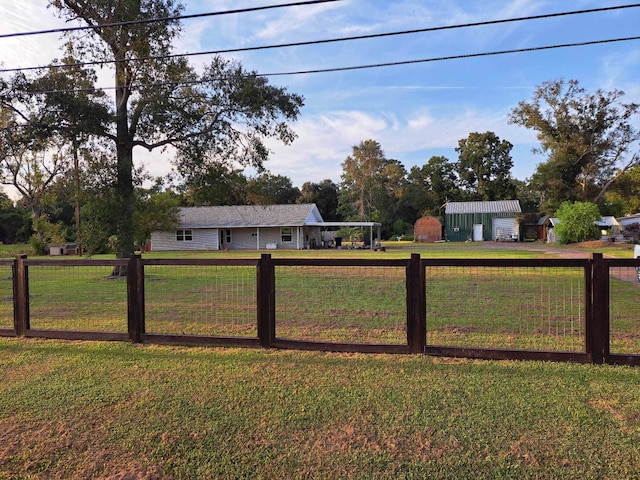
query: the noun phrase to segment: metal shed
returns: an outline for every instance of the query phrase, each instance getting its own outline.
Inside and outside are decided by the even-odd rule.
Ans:
[[[445,233],[447,241],[475,241],[503,239],[519,240],[519,230],[517,217],[522,211],[518,200],[504,200],[499,201],[454,202],[448,202],[445,207]]]

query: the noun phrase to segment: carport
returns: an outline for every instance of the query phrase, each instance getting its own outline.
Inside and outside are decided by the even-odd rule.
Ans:
[[[367,234],[371,250],[375,250],[375,239],[381,242],[381,223],[375,222],[359,222],[356,221],[352,222],[332,222],[310,223],[306,224],[309,226],[315,226],[319,227],[323,230],[356,227],[363,228]],[[375,237],[374,234],[374,228],[375,230]]]

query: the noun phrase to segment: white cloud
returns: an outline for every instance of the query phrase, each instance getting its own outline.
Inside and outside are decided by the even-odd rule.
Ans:
[[[440,149],[454,149],[460,139],[465,138],[472,132],[494,131],[500,138],[522,146],[528,151],[536,142],[535,135],[530,131],[507,123],[507,112],[500,112],[468,110],[436,118],[429,113],[421,112],[401,118],[383,113],[374,115],[357,111],[338,111],[308,116],[293,126],[299,137],[291,146],[283,146],[274,142],[269,144],[274,154],[265,166],[274,173],[287,176],[298,186],[307,181],[318,182],[326,178],[338,181],[341,173],[340,165],[351,152],[353,146],[367,139],[374,139],[380,143],[388,158],[398,158],[408,169],[413,165],[406,159],[420,157],[424,164],[431,155],[430,151]],[[530,174],[525,168],[524,175]]]
[[[59,48],[63,43],[60,39],[61,33],[50,33],[41,35],[9,37],[1,39],[2,53],[0,59],[3,68],[15,68],[47,65],[55,58],[61,56]],[[2,34],[6,34],[49,30],[69,26],[61,19],[54,16],[52,10],[47,8],[47,2],[43,0],[32,0],[21,2],[9,2],[5,1],[0,2],[0,16],[3,20]]]

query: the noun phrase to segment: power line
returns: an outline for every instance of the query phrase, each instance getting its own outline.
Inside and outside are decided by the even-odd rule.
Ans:
[[[253,12],[286,7],[303,6],[340,1],[342,0],[310,0],[307,1],[247,8],[223,11],[167,17],[136,20],[89,26],[68,27],[36,31],[20,32],[0,35],[0,39],[7,38],[55,33],[65,33],[74,31],[91,30],[114,27],[152,23],[199,18],[213,16]]]
[[[284,72],[261,74],[257,75],[266,77],[296,75],[319,73],[324,73],[345,71],[386,67],[450,60],[483,57],[517,53],[523,53],[571,47],[576,47],[636,40],[640,40],[640,36],[635,37],[631,37],[580,42],[526,48],[467,54],[447,56],[413,60],[391,62],[354,66],[341,67]]]
[[[354,36],[269,45],[215,50],[169,55],[141,57],[122,61],[136,61],[159,60],[180,57],[210,55],[264,50],[271,49],[314,45],[395,36],[440,31],[464,28],[484,26],[516,22],[551,18],[565,16],[592,13],[640,7],[639,3],[617,6],[561,12],[531,16],[492,20],[445,26],[430,27],[418,29]],[[0,73],[35,70],[47,68],[62,68],[70,66],[65,64],[58,64],[45,66],[4,69],[0,69]],[[113,60],[106,61],[75,62],[72,66],[81,66],[103,65],[120,62]]]
[[[309,74],[328,73],[398,66],[442,61],[484,57],[518,53],[523,53],[556,49],[578,47],[627,41],[640,40],[640,36],[560,44],[524,48],[465,54],[392,62],[352,66],[284,72],[267,73],[263,74],[259,73],[246,75],[260,77],[285,76]],[[134,85],[135,88],[159,86],[185,86],[202,84],[208,82],[203,80],[195,80],[191,81],[162,82],[146,84]],[[35,94],[89,92],[97,90],[107,91],[114,90],[119,87],[99,87],[92,89],[69,89],[29,92]]]

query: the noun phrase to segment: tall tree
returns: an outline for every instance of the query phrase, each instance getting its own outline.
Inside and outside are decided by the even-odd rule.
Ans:
[[[607,192],[604,199],[606,204],[615,204],[619,205],[619,210],[615,216],[628,215],[640,212],[640,164],[625,171],[617,180]],[[613,214],[613,212],[606,211],[601,207],[604,214]]]
[[[13,202],[0,188],[0,243],[6,244],[10,244],[22,242],[26,242],[29,238],[31,234],[31,219],[29,213],[25,209],[15,206]]]
[[[459,156],[456,164],[456,168],[463,187],[469,195],[477,200],[491,201],[515,198],[516,190],[511,174],[513,163],[510,153],[513,146],[510,142],[501,139],[493,132],[488,131],[483,133],[473,132],[467,138],[459,140],[456,150]]]
[[[375,201],[377,192],[382,186],[382,172],[387,162],[380,144],[370,139],[352,147],[352,154],[346,158],[342,165],[343,170],[339,201],[339,210],[346,218],[363,221],[370,220],[376,208]]]
[[[265,137],[274,137],[289,143],[295,136],[285,121],[295,119],[303,102],[300,96],[287,93],[286,89],[271,86],[265,78],[244,70],[239,64],[217,57],[198,75],[184,57],[171,56],[172,42],[180,32],[180,25],[176,18],[184,8],[178,0],[49,0],[66,18],[82,20],[93,29],[75,37],[75,48],[83,58],[113,63],[115,90],[113,108],[113,124],[102,133],[114,146],[117,169],[114,197],[118,214],[117,251],[121,258],[133,252],[135,199],[133,176],[133,151],[136,146],[150,150],[172,146],[176,151],[177,171],[186,171],[195,166],[210,162],[235,162],[261,166],[269,153],[263,142]]]
[[[382,225],[382,234],[385,238],[397,235],[404,235],[410,231],[417,218],[417,211],[408,203],[407,190],[407,171],[400,161],[393,159],[389,159],[385,163],[381,171],[381,188],[377,189],[376,208],[377,212],[372,218],[372,220],[379,221]]]
[[[41,112],[21,112],[0,106],[0,184],[13,186],[22,197],[23,206],[30,210],[34,229],[37,239],[38,250],[42,250],[45,243],[45,237],[44,227],[47,222],[47,216],[44,210],[45,205],[50,198],[50,189],[56,178],[64,172],[65,163],[64,159],[56,145],[48,138],[41,139],[33,135],[32,124],[33,116]]]
[[[442,216],[442,207],[448,201],[457,201],[464,200],[457,186],[458,180],[454,164],[447,158],[443,156],[432,156],[425,165],[412,167],[408,175],[407,195],[410,203],[420,215]]]
[[[640,156],[637,151],[637,142],[640,138],[640,132],[633,124],[633,118],[639,111],[639,105],[622,103],[623,92],[619,90],[605,91],[599,89],[594,93],[589,93],[575,80],[557,80],[545,82],[535,90],[531,102],[522,101],[510,114],[509,121],[536,131],[541,146],[533,151],[546,155],[547,160],[539,165],[531,180],[537,189],[544,188],[547,193],[543,206],[544,211],[552,212],[564,201],[591,201],[597,203],[616,180],[628,169],[640,163]]]
[[[12,148],[14,155],[20,148],[35,152],[54,145],[57,151],[55,158],[58,169],[56,173],[64,172],[73,172],[75,191],[74,195],[76,224],[76,237],[79,242],[79,201],[81,190],[79,171],[79,148],[91,139],[93,134],[102,130],[109,122],[109,113],[105,104],[100,102],[105,98],[104,93],[93,88],[96,77],[94,72],[81,66],[73,59],[73,47],[67,43],[65,55],[61,64],[54,60],[55,65],[37,70],[35,74],[28,77],[23,73],[18,73],[7,82],[2,82],[0,96],[0,107],[12,115],[13,133],[11,137],[4,135],[5,140],[14,144]]]
[[[315,203],[324,221],[340,221],[340,217],[337,212],[338,206],[338,188],[336,184],[328,178],[319,183],[306,182],[302,185],[299,196],[296,202],[300,204],[307,203]]]
[[[241,170],[221,163],[214,163],[201,166],[200,170],[187,172],[179,186],[178,190],[183,194],[187,205],[191,206],[242,205],[246,203],[247,179]]]
[[[266,172],[248,180],[246,190],[246,199],[247,203],[260,205],[277,204],[294,204],[300,193],[300,190],[292,185],[291,179],[285,176],[277,175]]]

